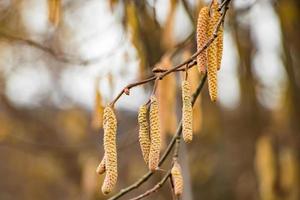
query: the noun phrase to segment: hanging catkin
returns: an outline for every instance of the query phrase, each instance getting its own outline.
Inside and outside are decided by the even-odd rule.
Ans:
[[[105,164],[105,156],[104,154],[103,158],[99,164],[96,170],[96,173],[100,175],[104,173],[106,171]]]
[[[59,23],[61,14],[61,0],[48,0],[48,8],[49,6],[48,10],[49,16],[48,15],[49,21],[53,24],[54,28],[55,26],[56,28]]]
[[[104,142],[105,160],[106,174],[102,187],[102,193],[107,194],[111,192],[113,188],[116,183],[118,174],[117,173],[117,156],[116,141],[117,121],[112,107],[108,106],[104,109],[103,125],[104,129]]]
[[[147,119],[147,105],[142,105],[139,109],[138,117],[139,129],[139,140],[142,153],[144,159],[147,164],[148,164],[149,159],[150,143],[149,131],[149,127]]]
[[[192,141],[193,136],[193,132],[192,125],[193,118],[192,114],[193,114],[191,99],[190,92],[190,86],[188,81],[184,80],[182,83],[182,104],[183,102],[182,111],[182,129],[183,137],[184,141],[188,143]]]
[[[103,122],[103,116],[104,108],[103,103],[102,96],[99,89],[99,83],[100,79],[98,77],[95,82],[95,96],[94,109],[92,119],[92,124],[91,122],[92,127],[96,130],[100,130],[98,129],[102,128]]]
[[[180,165],[179,164],[177,161],[175,161],[173,166],[171,170],[171,175],[174,188],[174,192],[176,196],[178,196],[182,195],[183,191],[183,179]]]
[[[224,29],[222,25],[221,25],[218,32],[217,37],[217,62],[218,60],[217,70],[220,70],[221,66],[221,64],[223,53],[223,41]],[[221,16],[220,12],[216,11],[216,13],[218,16],[218,20],[219,20]]]
[[[216,101],[217,99],[217,76],[218,58],[217,53],[218,49],[217,44],[217,40],[214,40],[210,45],[208,48],[208,66],[207,70],[208,80],[208,86],[210,97],[212,101]],[[218,22],[218,14],[217,8],[218,10],[218,5],[216,1],[215,0],[212,6],[211,13],[211,14],[209,22],[208,35],[209,38],[212,38],[213,36],[214,31]]]
[[[200,10],[197,22],[197,51],[199,51],[206,43],[208,39],[207,33],[209,17],[209,9],[208,7],[204,7]],[[199,72],[204,73],[206,72],[207,62],[207,51],[206,49],[200,53],[197,57],[197,64]]]
[[[151,98],[150,113],[150,138],[151,142],[149,156],[149,169],[152,171],[156,170],[158,167],[160,150],[161,146],[160,123],[159,125],[159,111],[158,104],[157,100],[155,96],[152,96]]]

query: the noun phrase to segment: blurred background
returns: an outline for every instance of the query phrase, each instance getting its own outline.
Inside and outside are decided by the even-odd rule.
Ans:
[[[100,189],[104,177],[96,175],[95,170],[103,155],[101,118],[104,106],[127,84],[150,76],[153,66],[168,68],[183,61],[196,51],[195,28],[199,9],[210,2],[197,0],[0,0],[0,200],[68,199],[79,200],[107,199],[101,193]],[[225,22],[224,53],[219,78],[219,100],[215,103],[210,102],[206,85],[194,109],[194,124],[195,140],[189,145],[183,144],[180,151],[180,162],[182,166],[185,185],[184,199],[224,200],[228,199],[299,200],[300,106],[300,22],[300,0],[233,0]],[[150,96],[152,84],[131,89],[130,96],[123,96],[116,105],[118,120],[118,138],[119,180],[114,193],[132,183],[147,171],[147,167],[143,162],[138,142],[137,110]],[[181,114],[180,85],[181,77],[180,73],[168,76],[159,84],[157,94],[159,98],[163,140],[165,146],[174,133]],[[139,189],[122,198],[127,199],[141,193],[155,184],[164,173],[160,172]],[[169,182],[158,192],[147,199],[171,199]],[[194,89],[199,83],[199,74],[196,69],[192,69],[188,78]],[[171,167],[168,160],[162,169]]]

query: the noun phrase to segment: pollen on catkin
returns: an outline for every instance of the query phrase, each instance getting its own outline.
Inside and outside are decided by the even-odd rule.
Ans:
[[[182,83],[182,104],[183,102],[182,109],[182,129],[183,137],[184,141],[188,143],[192,141],[193,135],[193,128],[192,130],[193,124],[192,125],[193,117],[193,113],[191,100],[190,89],[190,85],[188,81],[186,80],[185,79]]]
[[[106,175],[102,186],[102,190],[103,194],[107,194],[111,192],[113,188],[117,181],[117,175],[118,177],[117,168],[117,157],[116,138],[117,124],[117,120],[112,107],[108,106],[104,109],[103,125],[104,129],[104,143],[105,159]]]
[[[183,179],[180,165],[179,164],[177,161],[175,161],[173,166],[171,170],[171,175],[174,188],[174,192],[176,196],[178,196],[182,195],[183,191]]]
[[[142,153],[144,159],[147,164],[148,164],[149,158],[150,144],[151,144],[150,140],[149,131],[149,126],[147,118],[147,105],[142,105],[139,109],[138,117],[139,129],[139,140]]]
[[[103,158],[99,164],[96,170],[96,173],[100,175],[104,173],[105,173],[106,169],[105,164],[105,156],[104,154]]]
[[[210,45],[208,48],[208,66],[207,70],[208,82],[208,86],[210,97],[212,101],[216,101],[217,99],[217,77],[218,57],[218,53],[217,55],[218,49],[217,44],[217,40],[214,40]],[[208,37],[212,39],[214,31],[218,22],[218,14],[217,8],[218,10],[218,4],[214,2],[212,6],[208,29]]]
[[[151,142],[149,156],[149,169],[152,171],[156,170],[158,168],[160,153],[161,143],[161,139],[159,113],[158,103],[156,97],[154,96],[151,97],[150,114],[150,138]]]
[[[204,7],[200,10],[197,22],[197,35],[196,33],[197,39],[197,51],[199,51],[206,43],[208,39],[207,31],[208,27],[209,19],[209,9],[208,7]],[[199,72],[204,73],[206,72],[207,62],[207,51],[205,48],[197,57],[197,64]]]
[[[217,70],[220,70],[221,66],[222,59],[223,53],[223,43],[224,29],[222,25],[221,25],[217,34],[217,60],[218,64],[217,66]],[[218,18],[219,20],[221,16],[220,12],[217,11]]]

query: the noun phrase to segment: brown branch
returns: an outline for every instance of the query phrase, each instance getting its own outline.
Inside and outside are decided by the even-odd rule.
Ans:
[[[224,21],[228,8],[228,6],[231,0],[225,0],[226,3],[224,3],[225,7],[224,11],[221,16],[221,17],[216,26],[213,35],[202,48],[201,48],[188,59],[182,63],[158,75],[154,75],[148,79],[131,84],[127,85],[118,95],[112,102],[111,105],[114,105],[117,101],[125,92],[134,87],[156,80],[159,78],[159,80],[163,79],[164,77],[173,72],[185,70],[186,67],[182,68],[183,66],[187,65],[188,70],[189,69],[194,66],[189,63],[195,62],[195,58],[202,52],[216,39],[218,31],[221,25]],[[177,158],[178,154],[180,138],[182,130],[182,122],[180,121],[178,128],[161,158],[159,162],[160,167],[166,159],[170,153],[175,144],[178,144],[175,149],[173,158]],[[118,199],[126,194],[131,191],[137,188],[149,179],[154,173],[150,171],[144,175],[137,181],[133,184],[123,189],[119,192],[110,198],[108,200],[114,200]],[[166,181],[170,174],[167,173],[161,181],[153,188],[149,190],[145,193],[135,198],[139,199],[149,195],[153,192],[157,191]],[[205,74],[202,79],[192,97],[192,106],[193,106],[203,87],[207,77],[207,74]]]
[[[138,200],[150,195],[150,194],[158,191],[163,185],[167,180],[169,177],[171,181],[172,179],[171,174],[171,170],[169,170],[161,180],[152,188],[148,190],[144,193],[136,197],[129,199],[132,200]],[[175,144],[175,146],[173,155],[173,159],[174,161],[178,159],[179,151],[180,147],[181,131],[179,131],[177,135],[176,133],[175,142],[173,143],[171,141],[170,145],[172,143],[172,146],[170,147],[170,151]],[[199,93],[198,96],[200,93],[201,90],[196,90],[195,94],[196,93]],[[205,77],[203,77],[203,84],[205,81]],[[164,155],[166,158],[169,153],[168,153]],[[200,88],[204,87],[201,85],[202,81],[200,84]],[[198,98],[194,96],[193,98]],[[196,101],[193,101],[193,105],[194,103]],[[180,126],[181,128],[181,123]],[[172,185],[172,180],[171,183]]]
[[[97,56],[93,58],[89,59],[83,59],[77,58],[74,56],[69,55],[65,53],[60,53],[55,51],[54,49],[35,41],[20,36],[9,34],[2,30],[0,30],[0,38],[6,38],[7,40],[20,42],[22,43],[38,49],[53,57],[59,61],[65,63],[80,65],[87,66],[85,65],[90,65],[98,62],[105,58],[109,57],[115,54],[116,48],[117,50],[122,42],[123,42],[123,38],[120,43],[120,44],[116,45],[116,47],[111,50],[111,51],[104,55]]]
[[[186,65],[188,65],[190,66],[189,69],[195,65],[190,65],[190,63],[191,63],[195,60],[197,56],[210,46],[213,41],[217,38],[217,33],[220,27],[224,21],[228,8],[228,4],[229,4],[231,0],[226,0],[224,12],[222,13],[221,17],[218,22],[215,28],[213,35],[202,48],[201,48],[188,59],[180,64],[179,64],[174,67],[170,69],[165,71],[159,75],[154,74],[154,75],[147,79],[133,83],[128,85],[124,88],[120,92],[117,96],[110,104],[111,106],[115,106],[114,105],[125,92],[134,87],[145,84],[152,81],[156,80],[157,77],[161,80],[166,76],[170,74],[171,73],[185,70],[185,66],[184,69],[182,69],[180,68]]]
[[[153,193],[158,191],[164,184],[167,181],[171,174],[171,170],[169,170],[164,176],[154,187],[142,194],[136,197],[129,199],[132,200],[138,200],[148,196]]]
[[[144,175],[137,181],[133,184],[123,189],[118,193],[110,198],[108,199],[111,200],[115,200],[123,196],[129,192],[137,188],[149,179],[153,174],[153,172],[149,171]],[[176,142],[176,140],[179,136],[180,137],[182,129],[182,124],[180,121],[179,126],[175,134],[171,140],[165,151],[160,160],[159,165],[160,167],[166,159],[167,157],[170,153],[172,149]],[[192,104],[193,106],[202,89],[206,80],[207,76],[206,73],[203,77],[196,90],[193,94],[192,97]]]

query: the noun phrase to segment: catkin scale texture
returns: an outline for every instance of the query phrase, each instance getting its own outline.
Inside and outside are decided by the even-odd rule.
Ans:
[[[223,40],[224,30],[223,26],[220,26],[217,36],[217,60],[218,64],[217,66],[217,70],[220,70],[221,66],[221,64],[223,53]],[[217,10],[216,14],[218,19],[222,18],[221,17],[220,11],[219,13]]]
[[[197,22],[197,35],[196,33],[197,41],[197,51],[199,51],[206,43],[208,39],[207,31],[208,27],[209,13],[209,9],[208,7],[204,7],[200,10]],[[197,57],[197,63],[198,69],[201,73],[205,73],[206,72],[207,62],[207,49],[206,49],[200,53]]]
[[[111,192],[113,188],[116,183],[118,174],[117,171],[117,155],[116,142],[117,120],[113,110],[110,106],[107,106],[104,110],[103,124],[104,130],[104,142],[105,160],[106,174],[102,187],[102,193],[107,194]]]
[[[178,196],[182,195],[183,191],[183,179],[182,175],[181,168],[178,162],[175,162],[171,170],[172,181],[174,186],[174,192],[176,196]]]
[[[103,158],[101,161],[98,166],[96,170],[96,173],[100,175],[104,173],[105,173],[106,169],[105,164],[105,154]]]
[[[193,128],[192,130],[193,124],[192,125],[193,119],[193,113],[191,100],[190,89],[190,85],[188,81],[184,80],[182,83],[182,104],[183,102],[182,111],[182,132],[184,141],[188,143],[192,141],[193,135]]]
[[[160,153],[161,143],[160,123],[159,122],[159,111],[158,104],[157,100],[155,96],[152,96],[151,98],[150,113],[150,138],[151,142],[149,156],[149,169],[152,171],[156,170],[158,167]]]
[[[149,134],[149,127],[147,119],[147,105],[142,105],[139,109],[138,117],[139,129],[139,140],[142,153],[144,159],[147,164],[148,164],[149,159],[150,143],[151,145]]]
[[[208,66],[207,70],[208,80],[208,86],[210,97],[212,101],[216,101],[217,99],[217,75],[218,57],[217,50],[218,52],[217,40],[214,40],[208,48]],[[217,12],[218,7],[217,3],[214,2],[212,6],[211,15],[209,22],[208,31],[208,37],[211,38],[213,37],[213,33],[215,29],[218,22],[218,10]]]

